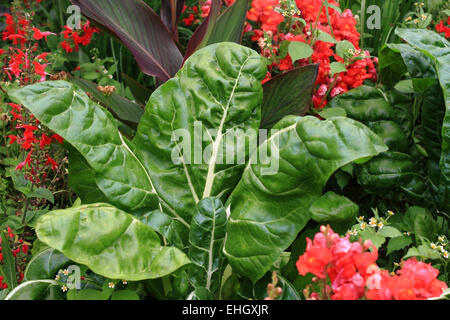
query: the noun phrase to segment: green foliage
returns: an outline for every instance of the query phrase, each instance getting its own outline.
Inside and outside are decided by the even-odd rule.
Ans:
[[[113,279],[139,280],[157,278],[171,273],[186,264],[190,263],[189,259],[178,248],[161,246],[159,237],[153,230],[132,216],[108,204],[97,204],[81,206],[69,209],[52,211],[41,218],[36,227],[36,232],[40,240],[64,254],[67,258],[87,266],[93,271],[100,275]]]
[[[228,276],[221,281],[227,260],[235,274],[245,275],[255,283],[272,269],[281,270],[290,258],[282,255],[310,219],[309,206],[319,198],[330,176],[338,169],[354,161],[363,162],[388,149],[381,139],[360,122],[343,117],[337,117],[324,121],[311,117],[288,116],[274,126],[271,136],[260,144],[256,152],[267,146],[271,155],[280,150],[279,168],[269,175],[264,174],[271,166],[263,163],[250,163],[250,146],[239,145],[239,151],[248,164],[223,164],[218,161],[218,156],[228,148],[224,142],[236,127],[244,131],[260,128],[263,93],[261,82],[267,72],[265,62],[255,51],[232,43],[223,43],[208,46],[194,53],[175,76],[157,89],[151,96],[133,139],[129,140],[120,132],[117,122],[106,109],[90,100],[77,86],[64,81],[44,82],[10,92],[10,97],[25,106],[44,124],[63,137],[69,146],[72,174],[81,173],[70,181],[85,204],[50,212],[38,219],[36,230],[40,240],[72,261],[86,266],[96,274],[110,279],[147,280],[146,290],[152,295],[180,299],[204,299],[219,297],[225,283],[236,283],[236,276]],[[201,123],[201,133],[206,137],[201,146],[211,152],[205,163],[187,162],[191,147],[181,149],[171,134],[178,129],[195,137],[195,123]],[[106,296],[96,288],[87,287],[77,292],[68,291],[67,298],[114,298],[113,292]],[[278,281],[285,291],[283,298],[298,298],[298,292],[281,274]],[[37,255],[34,264],[47,256],[48,250]],[[351,213],[344,213],[345,219],[356,214],[353,208]],[[97,197],[106,203],[86,204],[95,201]],[[53,268],[43,275],[50,278]],[[129,295],[121,292],[117,297]]]

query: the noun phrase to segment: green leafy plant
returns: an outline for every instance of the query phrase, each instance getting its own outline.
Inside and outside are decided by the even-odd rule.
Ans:
[[[79,169],[68,173],[73,176],[82,172],[84,179],[71,179],[83,203],[68,209],[53,211],[39,218],[36,228],[39,239],[74,262],[84,265],[97,274],[110,279],[145,280],[146,289],[155,297],[168,297],[199,299],[223,297],[223,283],[235,288],[233,281],[239,281],[242,295],[246,285],[259,287],[258,280],[287,263],[285,252],[311,218],[310,205],[321,197],[323,188],[335,171],[355,161],[360,163],[388,150],[381,139],[360,122],[344,117],[338,117],[323,121],[314,117],[287,116],[273,126],[270,136],[260,141],[256,151],[241,143],[231,162],[223,164],[220,160],[234,129],[245,131],[259,129],[261,122],[261,106],[264,96],[261,81],[267,72],[265,62],[255,51],[233,43],[220,43],[207,46],[190,56],[176,75],[158,88],[151,96],[133,139],[126,138],[118,129],[117,123],[107,110],[94,102],[76,85],[62,81],[44,82],[9,92],[10,98],[26,107],[45,125],[63,137],[70,147],[70,164]],[[279,161],[278,170],[267,175],[272,163],[249,161],[259,150],[265,150]],[[208,151],[203,161],[188,162],[188,155],[197,148]],[[280,275],[278,279],[289,297],[296,297],[295,290],[289,291],[292,286]],[[182,131],[183,142],[192,141],[193,145],[182,149],[172,134]],[[55,283],[40,279],[39,285],[46,288]],[[196,137],[199,123],[201,141]],[[238,163],[238,155],[246,160]]]
[[[448,41],[431,31],[423,30],[397,29],[396,33],[409,43],[385,45],[380,53],[380,73],[384,89],[365,86],[355,89],[337,97],[330,102],[330,110],[343,111],[346,116],[363,122],[382,138],[389,147],[388,151],[361,165],[357,165],[352,173],[356,176],[358,183],[369,193],[396,203],[403,200],[411,204],[423,205],[440,210],[444,214],[448,213],[448,191],[449,185],[446,170],[448,166],[448,107],[448,78],[443,66],[450,56]],[[385,194],[389,190],[396,190],[395,193]]]

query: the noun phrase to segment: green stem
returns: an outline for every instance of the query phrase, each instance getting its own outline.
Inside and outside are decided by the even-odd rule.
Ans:
[[[331,34],[334,40],[335,39],[336,41],[336,37],[335,37],[331,22],[328,9],[329,9],[328,5],[325,10],[326,10],[326,14],[329,27],[330,27]]]
[[[324,6],[323,2],[322,2],[319,12],[318,16],[315,23],[314,30],[310,31],[314,34],[314,32],[317,28],[318,23],[320,19],[321,12]]]
[[[366,4],[366,0],[361,0],[361,17],[360,24],[361,32],[360,30],[361,42],[361,48],[364,48],[364,34],[365,16]]]
[[[336,83],[338,75],[337,73],[334,77],[332,84],[331,84],[326,93],[322,99],[319,105],[319,107],[320,107],[333,88]]]
[[[25,202],[24,211],[22,217],[22,225],[24,225],[25,227],[26,221],[26,217],[28,209],[29,203],[29,198],[27,197]]]

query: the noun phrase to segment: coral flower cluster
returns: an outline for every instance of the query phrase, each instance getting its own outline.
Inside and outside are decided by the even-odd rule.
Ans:
[[[357,22],[351,11],[347,9],[340,13],[339,3],[332,0],[328,1],[328,6],[324,5],[325,1],[319,0],[299,0],[290,2],[286,0],[253,0],[247,18],[254,23],[252,40],[259,43],[263,55],[269,58],[276,56],[282,56],[281,46],[283,41],[296,41],[308,44],[313,48],[313,55],[308,59],[300,59],[294,63],[289,54],[279,59],[273,59],[273,63],[269,67],[272,73],[291,69],[296,66],[301,66],[312,63],[319,63],[319,74],[316,82],[317,88],[314,95],[313,102],[316,108],[326,106],[328,96],[332,97],[362,85],[366,79],[377,80],[376,64],[378,59],[371,59],[368,52],[361,52],[359,45],[360,35],[356,28]],[[335,53],[336,43],[343,40],[349,41],[355,47],[355,51],[362,55],[363,59],[355,59],[348,64],[346,72],[342,72],[334,76],[331,72],[330,63],[335,62],[343,62],[343,58]],[[328,42],[316,39],[318,31],[328,34],[329,38],[334,38],[333,42]],[[272,75],[268,74],[267,80]]]
[[[315,277],[313,281],[319,289],[314,292],[312,284],[304,292],[308,299],[355,300],[361,299],[380,300],[417,300],[440,296],[447,286],[444,282],[437,279],[439,271],[430,265],[412,258],[401,263],[401,269],[393,274],[379,268],[376,263],[378,251],[369,239],[364,242],[350,242],[349,235],[341,237],[328,226],[321,226],[321,232],[316,234],[313,240],[307,238],[306,252],[300,256],[296,264],[299,273],[304,276],[308,273],[312,273]]]

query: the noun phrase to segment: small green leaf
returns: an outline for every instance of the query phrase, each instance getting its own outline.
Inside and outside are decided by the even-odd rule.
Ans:
[[[344,58],[349,56],[349,53],[350,49],[355,51],[355,46],[350,42],[346,40],[341,40],[343,41],[339,41],[336,46],[336,53],[339,57]]]
[[[406,247],[412,243],[412,241],[410,237],[407,237],[402,235],[402,236],[391,238],[388,243],[387,248],[387,255],[388,255],[394,251],[400,250]]]
[[[414,92],[413,81],[411,80],[404,80],[400,81],[393,87],[397,90],[403,93],[407,94],[412,93]]]
[[[333,62],[330,64],[330,68],[331,74],[333,77],[334,75],[342,72],[346,72],[347,70],[344,64],[340,62]]]
[[[292,41],[289,46],[288,51],[293,63],[294,62],[298,60],[308,58],[313,54],[313,50],[310,45],[307,44],[299,41]]]
[[[62,268],[71,261],[61,253],[56,250],[52,248],[47,248],[36,255],[29,261],[24,273],[24,281],[32,280],[47,279],[51,279],[57,274],[58,270]]]
[[[321,197],[312,203],[311,208],[310,206],[311,218],[318,223],[339,222],[343,222],[352,221],[357,215],[359,211],[358,205],[354,203],[346,197],[338,195],[330,190]]]
[[[375,232],[371,229],[365,229],[367,230],[360,231],[358,234],[358,236],[362,238],[363,241],[367,240],[371,240],[373,244],[374,245],[378,248],[379,248],[383,245],[386,240],[386,238],[382,235]]]
[[[402,233],[397,229],[393,227],[389,226],[386,226],[382,228],[378,233],[384,236],[385,237],[390,238],[401,237],[402,235]]]
[[[36,188],[38,189],[33,189],[27,196],[27,197],[32,198],[36,198],[45,199],[54,204],[54,198],[53,194],[49,189],[43,188]]]
[[[185,242],[187,242],[188,234],[188,229],[177,220],[174,219],[170,216],[165,213],[158,210],[156,210],[146,214],[140,218],[142,222],[162,235],[167,239],[169,243],[175,245],[177,248],[182,249],[185,247]]]
[[[329,33],[325,32],[319,30],[319,33],[317,37],[317,40],[330,43],[337,43],[336,39],[333,38]]]
[[[195,288],[199,287],[203,287],[213,292],[220,286],[224,260],[222,252],[223,243],[226,233],[226,229],[227,217],[226,212],[219,198],[212,197],[201,200],[198,204],[197,213],[192,217],[189,239],[190,244],[189,253],[189,257],[193,263],[188,268],[188,274],[189,280]]]
[[[336,172],[335,177],[337,183],[341,189],[342,190],[347,186],[351,179],[351,175],[341,170],[340,170]]]

